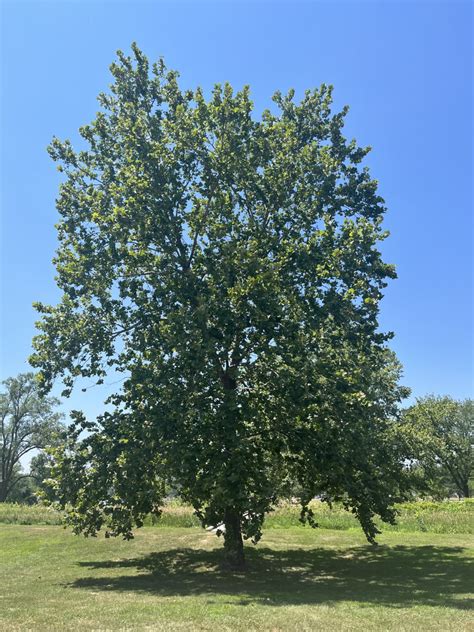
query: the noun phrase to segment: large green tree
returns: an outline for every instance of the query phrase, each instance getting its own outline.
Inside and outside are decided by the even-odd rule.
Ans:
[[[13,378],[9,378],[2,383],[4,390],[0,394],[0,502],[4,502],[12,496],[22,482],[30,476],[21,469],[21,460],[33,451],[43,449],[51,445],[58,440],[62,427],[61,420],[62,415],[54,410],[59,402],[54,398],[40,395],[38,382],[33,373],[25,373]],[[19,492],[15,498],[20,499],[23,495]]]
[[[470,497],[470,489],[469,485],[474,466],[474,400],[455,401],[450,397],[439,397],[431,395],[420,399],[404,413],[401,428],[408,446],[407,454],[410,454],[413,463],[421,478],[420,490],[435,496],[448,495],[454,489],[460,497]]]
[[[384,206],[375,182],[361,162],[369,150],[343,138],[345,110],[332,114],[330,86],[306,92],[301,102],[295,104],[293,92],[273,95],[274,107],[256,118],[247,87],[235,93],[230,85],[216,85],[208,101],[201,89],[181,91],[175,71],[167,71],[161,60],[150,69],[146,57],[134,45],[132,59],[119,51],[110,92],[98,97],[102,108],[93,122],[79,129],[86,148],[76,152],[69,141],[54,140],[49,151],[65,175],[57,203],[59,247],[55,262],[63,298],[57,306],[36,305],[42,316],[31,362],[40,369],[45,390],[60,375],[69,393],[77,376],[103,380],[109,371],[124,372],[123,388],[111,399],[114,409],[93,422],[76,412],[68,443],[56,457],[56,494],[72,508],[69,519],[77,532],[94,533],[105,524],[110,534],[128,536],[148,511],[158,511],[168,479],[193,506],[204,525],[225,523],[224,545],[229,564],[237,568],[244,563],[242,537],[258,540],[265,515],[277,499],[282,480],[288,475],[302,490],[302,519],[312,521],[307,502],[318,492],[328,500],[341,499],[355,512],[371,542],[377,532],[373,516],[393,521],[393,503],[399,490],[400,460],[392,438],[392,420],[404,391],[397,384],[399,370],[385,350],[388,335],[378,332],[378,306],[387,278],[394,278],[394,267],[383,262],[377,244],[387,236],[382,227]]]

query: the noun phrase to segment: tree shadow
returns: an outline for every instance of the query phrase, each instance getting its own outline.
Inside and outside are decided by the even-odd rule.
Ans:
[[[409,546],[379,547],[363,546],[336,550],[324,548],[283,550],[264,548],[246,550],[249,569],[246,573],[234,574],[222,570],[222,550],[172,549],[154,553],[138,558],[115,561],[100,561],[80,562],[81,566],[95,569],[134,570],[135,574],[80,578],[71,584],[71,587],[110,591],[145,592],[160,596],[239,595],[239,600],[232,599],[232,603],[243,605],[259,603],[269,605],[328,604],[347,600],[394,607],[408,607],[418,605],[441,606],[468,609],[473,601],[461,596],[467,592],[473,569],[463,547]]]

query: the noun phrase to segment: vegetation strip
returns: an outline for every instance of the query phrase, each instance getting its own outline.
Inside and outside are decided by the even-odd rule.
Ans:
[[[426,532],[433,533],[470,534],[474,533],[474,499],[460,501],[448,501],[438,502],[420,501],[398,505],[399,517],[396,525],[380,524],[381,531]],[[40,504],[30,506],[4,502],[0,507],[0,524],[39,525],[61,525],[62,516],[58,511]],[[149,516],[144,523],[149,526],[190,528],[201,526],[191,507],[178,501],[171,501],[165,507],[161,517]],[[324,502],[312,501],[311,506],[315,514],[315,518],[320,528],[325,529],[342,530],[358,528],[358,524],[354,516],[338,505],[330,509]],[[299,522],[299,507],[289,503],[281,503],[276,510],[268,515],[265,523],[267,528],[300,528],[304,526]]]

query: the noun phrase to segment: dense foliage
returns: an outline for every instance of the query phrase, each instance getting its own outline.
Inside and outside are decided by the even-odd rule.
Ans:
[[[265,513],[274,505],[284,480],[295,481],[301,491],[302,518],[311,522],[310,499],[319,494],[329,501],[342,500],[356,515],[371,542],[377,532],[374,515],[393,521],[393,504],[400,492],[401,458],[391,430],[398,404],[407,391],[398,386],[399,365],[385,347],[389,336],[378,331],[378,306],[387,279],[395,276],[393,265],[385,264],[376,244],[387,236],[382,227],[384,208],[377,186],[361,163],[368,151],[342,135],[345,112],[331,113],[331,87],[308,91],[297,105],[293,93],[273,95],[274,107],[256,118],[247,87],[235,94],[230,85],[216,85],[208,101],[201,89],[181,91],[175,71],[168,72],[161,61],[151,69],[136,45],[133,60],[119,52],[110,93],[99,95],[101,110],[94,121],[79,130],[88,148],[76,152],[69,141],[54,140],[49,151],[66,176],[59,193],[59,248],[55,261],[63,297],[58,306],[36,305],[42,316],[31,362],[40,369],[45,390],[61,375],[68,394],[76,377],[96,377],[100,383],[111,370],[124,373],[123,389],[110,399],[115,409],[90,422],[77,411],[67,444],[56,456],[56,491],[62,504],[74,507],[68,517],[76,530],[92,534],[105,524],[110,534],[127,536],[149,511],[159,511],[167,481],[194,507],[204,526],[225,522],[225,544],[230,564],[243,565],[242,536],[258,541]]]
[[[454,494],[466,498],[470,498],[470,483],[473,472],[474,460],[474,401],[469,399],[462,401],[456,401],[449,397],[427,396],[418,400],[416,404],[406,411],[403,418],[402,431],[407,441],[408,451],[412,460],[412,468],[420,492],[436,497],[445,497]]]

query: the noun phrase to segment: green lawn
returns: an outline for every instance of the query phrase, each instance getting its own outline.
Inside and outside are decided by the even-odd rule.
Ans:
[[[373,630],[382,631],[469,630],[474,628],[474,618],[469,610],[469,593],[474,577],[472,561],[473,536],[456,534],[389,532],[379,538],[380,547],[368,546],[359,530],[267,529],[259,546],[247,548],[249,570],[244,574],[231,575],[221,570],[221,541],[215,536],[197,528],[143,528],[133,541],[77,538],[58,526],[0,525],[0,630],[212,630],[218,632],[229,630],[311,630],[332,631]]]

